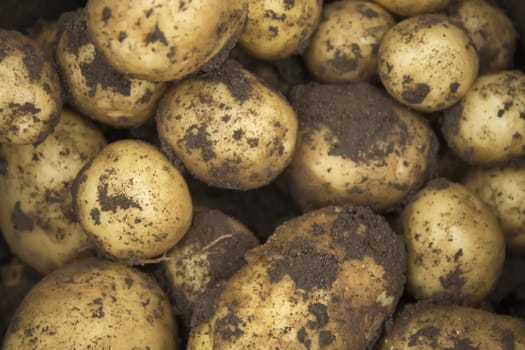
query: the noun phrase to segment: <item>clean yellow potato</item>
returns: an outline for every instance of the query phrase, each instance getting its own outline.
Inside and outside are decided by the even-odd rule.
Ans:
[[[62,105],[61,89],[58,74],[42,50],[34,41],[18,32],[0,29],[0,91],[0,143],[13,144],[32,144],[42,141],[52,130],[58,121]]]
[[[239,39],[239,44],[252,56],[260,59],[271,60],[281,59],[297,53],[301,53],[307,45],[309,39],[318,26],[321,17],[323,1],[321,0],[247,0],[249,10],[246,27]]]
[[[78,175],[73,190],[73,198],[80,224],[102,254],[129,264],[141,264],[146,259],[155,257],[169,250],[182,238],[191,224],[192,212],[192,202],[186,182],[177,168],[155,147],[145,142],[136,140],[120,140],[107,145],[99,153]]]
[[[207,298],[201,299],[194,314],[187,350],[230,349],[308,349],[313,350],[370,349],[379,336],[385,321],[390,318],[403,289],[405,264],[405,254],[401,238],[393,233],[384,219],[367,208],[327,207],[290,220],[278,227],[265,244],[248,252],[247,258],[250,262],[224,283]]]
[[[463,299],[469,303],[476,303],[482,300],[492,289],[499,278],[505,257],[505,243],[503,234],[491,209],[474,194],[461,184],[450,182],[444,178],[432,181],[424,188],[418,192],[401,213],[401,222],[408,252],[408,264],[407,289],[417,300],[446,295]]]
[[[181,161],[185,168],[196,177],[210,185],[223,188],[243,190],[258,188],[271,182],[283,171],[290,162],[295,148],[298,122],[294,111],[283,96],[267,87],[254,76],[234,61],[228,61],[219,72],[204,77],[188,79],[172,87],[161,100],[156,117],[158,133],[163,146],[163,150],[174,158]]]
[[[221,62],[235,43],[245,25],[247,16],[247,0],[230,0],[226,1],[204,0],[181,1],[165,0],[148,1],[138,0],[89,0],[86,6],[88,17],[88,27],[92,41],[116,70],[136,78],[154,81],[165,81],[178,80],[201,69],[211,68],[220,62],[212,62],[214,58]]]
[[[414,16],[420,14],[439,11],[447,7],[451,0],[373,0],[385,8],[389,11],[395,14],[407,17]]]
[[[44,141],[36,145],[12,145],[4,144],[0,146],[0,156],[3,160],[0,175],[0,191],[4,197],[0,202],[0,228],[13,253],[28,265],[42,273],[47,273],[80,255],[94,252],[93,246],[79,224],[73,209],[71,192],[73,182],[81,168],[104,147],[106,142],[101,132],[75,112],[64,108],[61,113],[60,120],[55,129]]]
[[[31,289],[16,312],[6,333],[3,350],[12,350],[31,349],[36,350],[59,349],[127,349],[176,350],[177,330],[168,299],[154,279],[139,271],[113,262],[90,258],[67,265],[46,276]]]
[[[322,19],[307,48],[303,54],[303,58],[307,68],[320,82],[337,83],[366,80],[377,73],[377,54],[379,43],[385,32],[396,23],[393,18],[386,10],[375,4],[367,1],[341,0],[329,4],[324,7]]]
[[[378,71],[382,82],[387,91],[398,101],[414,109],[426,112],[443,110],[457,103],[467,92],[477,77],[479,66],[479,58],[474,44],[465,30],[445,16],[434,14],[426,14],[413,17],[400,22],[390,29],[384,36],[380,44],[378,54]]]
[[[92,119],[117,127],[133,127],[144,123],[154,115],[158,101],[168,87],[167,83],[153,82],[128,77],[114,70],[89,39],[85,11],[81,10],[63,17],[61,23],[62,28],[57,42],[56,59],[69,101],[76,109]]]
[[[482,200],[489,205],[498,219],[501,228],[505,235],[505,240],[508,247],[525,250],[525,166],[522,165],[514,167],[508,167],[485,169],[481,168],[471,169],[462,183]]]
[[[488,165],[503,163],[517,157],[525,155],[525,75],[520,71],[506,71],[480,76],[466,95],[459,104],[446,111],[442,129],[445,138],[449,146],[463,159],[471,164]]]

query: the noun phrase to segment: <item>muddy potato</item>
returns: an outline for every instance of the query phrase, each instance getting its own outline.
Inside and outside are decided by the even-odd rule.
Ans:
[[[496,218],[488,206],[461,184],[453,183],[445,179],[438,179],[432,181],[419,191],[401,213],[401,222],[408,252],[407,290],[417,299],[426,299],[435,296],[448,296],[461,298],[470,303],[480,302],[492,289],[500,276],[505,256],[505,246],[504,237]]]
[[[206,299],[200,300],[194,314],[188,346],[188,350],[261,348],[268,349],[371,349],[381,331],[384,321],[390,317],[403,289],[405,261],[402,239],[393,233],[384,219],[365,208],[327,207],[288,221],[279,227],[265,244],[247,253],[248,264],[231,277],[225,284]]]
[[[174,350],[177,331],[167,296],[152,278],[134,269],[112,262],[91,258],[67,265],[46,276],[28,293],[12,319],[6,334],[3,350],[34,349],[158,349]]]
[[[482,200],[489,205],[498,219],[501,228],[505,235],[505,240],[508,247],[525,250],[525,166],[521,165],[514,167],[509,167],[486,169],[478,168],[470,170],[463,182],[466,187],[472,191]]]
[[[82,227],[103,255],[131,264],[140,264],[146,259],[155,257],[169,250],[181,239],[191,224],[192,212],[192,202],[186,182],[177,168],[155,147],[145,142],[136,140],[120,140],[107,145],[99,153],[78,175],[73,188],[73,201]]]
[[[377,3],[391,12],[395,14],[407,17],[425,13],[434,12],[444,9],[449,4],[450,0],[373,0]]]
[[[47,273],[81,254],[87,253],[92,249],[92,245],[79,224],[73,211],[71,191],[73,182],[81,168],[106,145],[102,133],[76,113],[64,108],[61,113],[60,120],[55,129],[44,141],[36,145],[12,145],[4,144],[0,146],[0,156],[3,160],[0,173],[0,191],[5,197],[0,203],[0,228],[13,253],[25,263],[42,273]]]
[[[297,86],[292,94],[291,100],[301,122],[295,155],[286,173],[289,186],[292,195],[304,209],[315,208],[329,204],[345,202],[370,206],[376,210],[389,210],[400,204],[409,193],[415,191],[425,181],[434,165],[437,151],[437,140],[430,128],[419,116],[394,102],[391,98],[375,87],[366,83],[344,85],[313,84]]]
[[[377,73],[377,52],[380,41],[386,31],[396,23],[388,12],[376,4],[366,1],[343,0],[328,4],[323,9],[323,16],[318,28],[312,37],[309,45],[303,54],[304,61],[308,69],[319,81],[332,83],[336,83],[366,80]]]
[[[282,172],[291,160],[295,147],[297,127],[297,119],[295,113],[284,97],[269,88],[234,61],[228,61],[219,72],[200,78],[189,79],[173,86],[161,100],[156,116],[158,133],[166,153],[181,161],[185,168],[196,177],[212,186],[231,189],[245,190],[257,188],[269,183]]]
[[[43,140],[52,130],[57,123],[62,105],[61,91],[58,74],[41,49],[33,40],[17,32],[0,29],[0,79],[2,83],[0,87],[0,143],[13,144],[32,144]]]
[[[448,144],[462,159],[471,164],[488,165],[500,164],[517,157],[525,155],[525,75],[520,71],[506,71],[480,76],[459,104],[445,111],[445,116],[442,129],[445,138]]]
[[[111,67],[100,51],[96,49],[88,37],[87,22],[85,11],[80,10],[74,13],[69,13],[61,18],[61,29],[58,40],[56,59],[67,96],[68,102],[85,115],[97,121],[117,127],[132,127],[142,124],[153,116],[159,99],[168,87],[167,83],[161,83],[131,78],[116,71]]]
[[[395,99],[411,108],[426,112],[442,110],[455,104],[466,94],[478,75],[479,59],[475,46],[465,30],[443,15],[431,14],[425,14],[410,18],[398,23],[385,34],[380,44],[378,54],[378,69],[381,80],[385,88]]]
[[[485,350],[500,349],[504,350],[511,349],[525,349],[525,322],[521,319],[504,315],[500,315],[486,311],[457,305],[435,305],[424,303],[419,303],[414,305],[409,305],[401,312],[394,322],[393,328],[380,343],[377,350],[396,350],[413,349],[424,350],[447,349],[474,349]]]
[[[296,53],[300,53],[306,46],[309,39],[317,27],[320,20],[322,9],[322,0],[247,0],[249,10],[246,27],[239,39],[240,45],[255,58],[273,60],[284,58]]]
[[[480,73],[495,72],[512,67],[517,43],[518,34],[512,22],[502,9],[485,0],[461,0],[449,8],[449,17],[459,21],[467,31],[478,51],[480,60]]]
[[[245,25],[247,13],[247,0],[216,1],[208,0],[179,1],[161,0],[152,3],[139,0],[120,1],[116,0],[89,0],[86,6],[88,17],[88,27],[92,41],[108,61],[116,70],[134,77],[154,81],[165,81],[178,80],[201,69],[205,69],[207,64],[212,66],[219,62],[211,62],[215,58],[221,62],[226,56],[228,51],[233,47]]]

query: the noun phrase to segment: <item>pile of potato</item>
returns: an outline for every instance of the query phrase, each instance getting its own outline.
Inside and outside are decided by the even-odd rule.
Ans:
[[[525,349],[525,87],[525,75],[517,60],[518,32],[511,16],[489,0],[334,0],[268,0],[194,1],[88,0],[84,6],[53,21],[41,21],[23,33],[0,28],[0,193],[0,331],[0,349],[282,349],[458,349]]]

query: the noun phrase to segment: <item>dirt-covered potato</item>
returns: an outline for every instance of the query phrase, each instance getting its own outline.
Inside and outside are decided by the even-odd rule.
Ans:
[[[91,258],[67,265],[47,275],[31,289],[14,315],[6,334],[3,350],[32,349],[36,350],[53,349],[154,349],[174,350],[177,332],[168,298],[152,278],[134,269],[112,262]]]
[[[432,131],[422,118],[396,103],[386,94],[377,88],[367,83],[358,83],[345,85],[311,84],[297,86],[292,93],[291,101],[297,112],[300,122],[299,134],[295,155],[286,173],[291,193],[301,206],[306,209],[320,207],[328,204],[346,202],[370,206],[377,210],[387,210],[399,205],[408,194],[416,190],[426,179],[435,162],[437,150],[437,140]]]
[[[197,210],[190,228],[182,240],[166,254],[166,258],[162,264],[163,270],[167,280],[173,306],[177,312],[188,325],[192,314],[195,301],[206,291],[218,283],[227,279],[246,263],[243,257],[246,251],[258,245],[260,241],[243,224],[219,211],[202,208]]]
[[[459,21],[468,32],[478,51],[480,62],[480,73],[495,72],[512,67],[518,38],[518,34],[512,22],[502,9],[485,0],[462,0],[453,4],[449,9],[449,17]]]
[[[418,299],[425,299],[437,296],[447,296],[456,297],[470,303],[477,303],[490,292],[499,278],[505,257],[505,246],[504,237],[496,218],[489,207],[463,185],[442,179],[437,179],[430,182],[421,190],[414,197],[401,213],[401,223],[408,253],[408,265],[407,290]]]
[[[470,170],[463,181],[464,185],[472,191],[482,200],[489,205],[498,219],[500,226],[504,233],[507,246],[520,249],[525,251],[525,165],[519,165],[521,166],[486,169],[478,168]]]
[[[273,60],[284,58],[296,53],[300,53],[307,45],[309,39],[317,27],[321,17],[322,7],[322,0],[247,0],[249,10],[246,27],[239,40],[240,45],[253,56],[260,59]]]
[[[385,8],[389,11],[395,14],[407,17],[425,13],[434,12],[444,9],[450,2],[450,0],[373,0]]]
[[[489,165],[503,163],[516,157],[525,155],[525,74],[519,71],[506,71],[480,76],[459,104],[445,111],[445,116],[443,124],[443,133],[449,146],[464,160],[472,164]]]
[[[73,211],[71,191],[73,182],[81,168],[104,147],[105,143],[102,133],[76,113],[67,109],[63,109],[58,123],[53,132],[42,142],[36,145],[12,145],[4,144],[0,146],[0,156],[2,160],[0,170],[0,191],[5,196],[0,202],[0,228],[13,253],[25,263],[42,273],[46,273],[60,266],[80,254],[93,250],[90,242],[80,226]]]
[[[427,303],[418,303],[406,307],[395,320],[393,329],[387,333],[377,350],[404,350],[408,349],[427,350],[445,349],[466,350],[488,350],[499,349],[503,350],[520,349],[525,349],[525,322],[521,319],[504,315],[500,315],[486,311],[457,305],[434,305]]]
[[[157,113],[157,126],[160,139],[167,154],[172,154],[196,177],[210,185],[223,188],[245,190],[260,187],[269,183],[284,170],[291,160],[295,148],[297,127],[297,119],[295,113],[284,97],[264,85],[251,74],[234,61],[228,61],[220,71],[202,78],[189,79],[173,86],[161,100]]]
[[[191,224],[192,212],[192,202],[186,182],[177,168],[155,147],[145,142],[136,140],[120,140],[107,145],[78,175],[73,188],[73,201],[82,227],[103,255],[131,264],[141,263],[145,259],[152,258],[169,250],[181,239]]]
[[[312,37],[309,45],[303,54],[304,61],[309,71],[320,81],[334,83],[357,81],[368,79],[377,72],[377,52],[380,41],[386,31],[396,23],[388,12],[376,4],[367,1],[341,0],[326,5],[323,9],[323,16],[318,28]]]
[[[88,16],[88,27],[92,41],[112,66],[119,71],[137,78],[155,81],[167,81],[180,79],[203,68],[206,64],[214,66],[212,59],[223,60],[234,45],[245,25],[248,7],[247,0],[230,0],[226,1],[204,0],[183,1],[163,0],[152,1],[132,0],[125,1],[113,0],[89,0],[86,5]]]
[[[45,56],[41,48],[32,40],[17,32],[0,29],[0,78],[1,82],[0,87],[0,143],[13,144],[32,144],[43,140],[52,130],[57,123],[62,106],[61,88],[58,75],[55,69]]]
[[[391,95],[400,102],[414,109],[427,112],[442,110],[455,104],[466,94],[478,75],[479,61],[478,55],[474,44],[464,29],[443,15],[431,14],[425,14],[410,18],[398,23],[385,34],[380,44],[378,54],[378,67],[379,75],[384,86]]]
[[[77,11],[61,18],[61,30],[58,41],[56,59],[69,103],[84,114],[98,121],[117,127],[130,127],[142,124],[154,115],[158,101],[167,88],[167,83],[153,82],[131,78],[120,73],[113,69],[106,60],[101,52],[97,50],[88,37],[87,22],[85,11]]]
[[[58,26],[58,21],[54,21],[38,20],[34,26],[28,29],[28,36],[36,42],[40,47],[45,54],[48,59],[53,62],[55,59],[56,46],[59,24]]]
[[[288,221],[279,227],[264,245],[249,251],[247,257],[250,262],[235,274],[220,288],[198,303],[192,321],[192,327],[187,350],[228,349],[360,349],[371,349],[382,329],[384,321],[390,317],[403,289],[406,262],[402,239],[393,233],[384,219],[367,208],[327,207]]]

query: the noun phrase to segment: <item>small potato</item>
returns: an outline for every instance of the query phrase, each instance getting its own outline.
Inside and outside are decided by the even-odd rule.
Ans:
[[[247,0],[230,0],[226,1],[206,0],[179,1],[167,0],[148,1],[138,0],[89,0],[86,5],[90,37],[96,47],[116,70],[136,78],[154,81],[165,81],[178,80],[203,68],[207,64],[213,66],[212,59],[216,58],[222,61],[237,40],[245,25],[248,7]],[[223,49],[226,55],[220,55]]]
[[[450,0],[373,0],[391,12],[398,15],[409,17],[425,13],[434,12],[444,9],[450,2]]]
[[[419,191],[401,213],[401,222],[408,252],[408,265],[407,290],[418,299],[425,299],[437,296],[449,296],[461,298],[470,303],[480,302],[492,289],[500,276],[505,256],[505,246],[504,237],[496,218],[490,208],[464,186],[441,179],[430,181],[426,187]]]
[[[382,329],[384,321],[390,318],[403,289],[406,258],[401,238],[393,233],[384,219],[367,208],[327,207],[288,221],[279,227],[264,245],[247,253],[250,262],[229,279],[207,299],[201,299],[194,314],[187,350],[230,349],[323,349],[327,350],[354,349],[371,349]]]
[[[81,10],[74,13],[69,13],[61,18],[61,29],[58,39],[56,58],[61,76],[68,98],[68,102],[85,115],[95,120],[117,127],[133,127],[144,123],[154,115],[158,101],[167,88],[167,83],[150,82],[145,80],[133,79],[114,70],[105,59],[100,51],[96,49],[88,37],[87,22],[85,11]]]
[[[394,322],[393,328],[380,343],[377,350],[404,350],[408,349],[427,350],[446,349],[469,350],[492,350],[496,349],[507,350],[513,349],[517,350],[525,349],[525,322],[521,319],[489,312],[472,308],[453,305],[433,305],[425,303],[419,303],[414,305],[409,305],[402,311]]]
[[[398,101],[414,109],[426,112],[443,110],[459,101],[468,91],[478,75],[479,61],[475,46],[465,30],[443,15],[427,14],[413,17],[398,23],[385,34],[380,44],[378,54],[379,65],[378,69],[381,80],[387,91]]]
[[[498,219],[500,226],[504,233],[507,246],[511,248],[517,248],[521,250],[525,250],[525,166],[521,165],[516,167],[510,167],[487,169],[478,168],[470,170],[463,182],[465,186],[473,192],[490,207]]]
[[[13,144],[32,144],[40,142],[50,133],[57,123],[62,106],[61,89],[58,74],[50,62],[46,59],[43,51],[36,43],[27,37],[17,32],[0,29],[0,96],[0,143]]]
[[[463,159],[470,164],[489,165],[501,164],[514,158],[525,155],[525,74],[519,71],[502,71],[497,73],[480,76],[459,104],[446,111],[442,128],[444,136],[449,146]]]
[[[478,51],[480,60],[480,73],[496,72],[502,70],[512,68],[517,42],[518,34],[512,22],[507,16],[504,11],[486,0],[461,0],[448,9],[449,17],[459,21],[467,31]]]
[[[390,210],[399,205],[409,193],[414,191],[425,182],[434,164],[437,151],[437,140],[433,132],[422,118],[396,103],[382,91],[367,83],[343,85],[313,84],[295,86],[291,99],[301,121],[299,135],[295,154],[286,174],[291,193],[303,209],[317,208],[329,204],[349,202],[356,204],[369,206],[376,210],[385,211]]]
[[[152,278],[134,269],[115,263],[94,258],[90,258],[67,265],[46,276],[31,289],[16,312],[10,324],[5,337],[3,350],[31,349],[36,350],[59,349],[152,349],[175,350],[176,346],[177,329],[171,312],[171,308],[167,297]]]
[[[106,142],[101,132],[79,115],[67,109],[62,109],[60,120],[55,129],[44,141],[36,145],[12,145],[4,144],[0,146],[0,156],[3,160],[0,173],[0,191],[5,196],[0,203],[0,228],[13,253],[22,261],[42,273],[47,273],[81,254],[94,252],[93,246],[79,224],[73,210],[71,191],[73,182],[81,168],[104,147]]]
[[[322,0],[247,0],[249,10],[246,27],[239,40],[241,46],[254,57],[261,59],[270,60],[282,59],[296,53],[301,53],[307,45],[309,39],[317,27],[320,20],[322,9]]]
[[[251,74],[234,61],[228,61],[219,72],[200,78],[189,79],[173,86],[161,100],[157,113],[157,126],[160,139],[166,153],[175,155],[194,176],[212,186],[231,189],[245,190],[257,188],[269,183],[279,175],[290,162],[295,148],[297,128],[297,119],[295,113],[284,97],[264,85]]]
[[[377,54],[379,43],[385,32],[396,23],[390,14],[378,5],[367,1],[342,0],[326,5],[323,9],[323,16],[318,28],[312,37],[308,47],[303,54],[304,61],[308,69],[319,81],[333,83],[367,80],[377,73]]]
[[[120,140],[107,145],[99,153],[78,175],[73,190],[73,201],[82,227],[100,251],[107,256],[131,264],[137,264],[146,259],[155,257],[169,250],[181,239],[191,224],[192,212],[192,202],[186,182],[180,173],[158,149],[146,142],[135,140]]]

